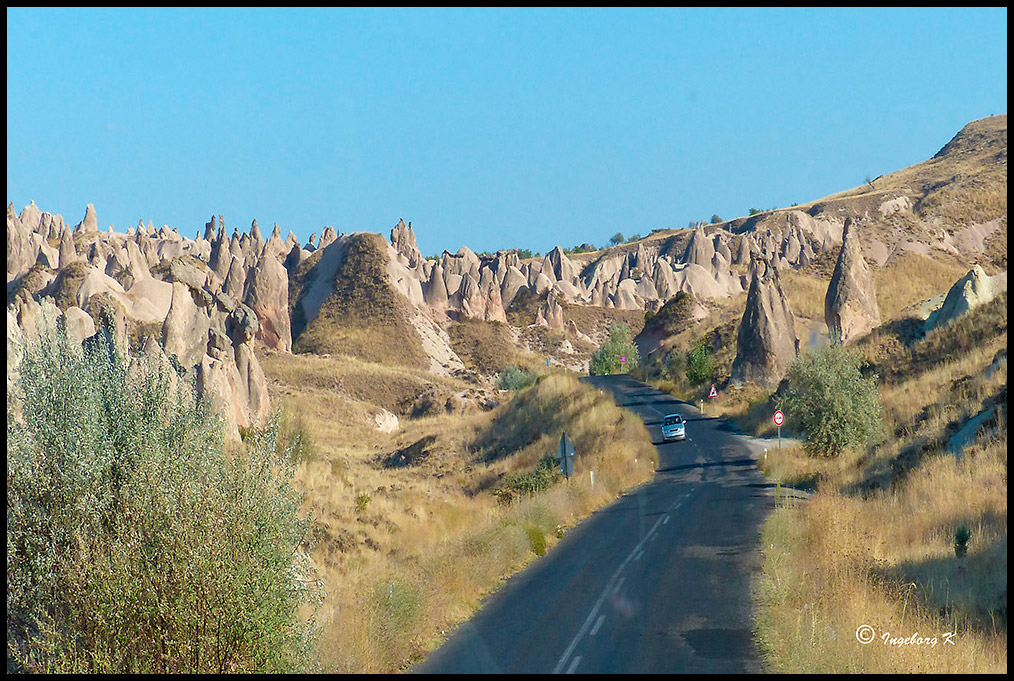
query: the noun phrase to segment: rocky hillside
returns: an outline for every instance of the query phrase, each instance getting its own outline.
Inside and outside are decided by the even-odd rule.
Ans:
[[[993,294],[1006,288],[1006,118],[1006,114],[969,123],[929,161],[869,180],[865,185],[803,205],[771,211],[703,228],[716,239],[739,239],[745,260],[748,244],[751,258],[779,271],[795,319],[781,324],[731,298],[727,305],[711,306],[721,312],[703,320],[694,332],[652,341],[654,368],[659,371],[674,347],[687,346],[704,337],[718,358],[724,355],[739,368],[719,367],[718,378],[733,376],[736,385],[744,380],[742,367],[751,363],[748,356],[767,357],[768,372],[752,372],[755,383],[775,384],[794,355],[786,342],[779,354],[770,338],[799,336],[804,347],[833,338],[848,341],[862,337],[883,323],[896,325],[900,318],[923,320],[942,304],[949,286],[965,272],[971,291],[961,299],[981,300],[986,289]],[[756,339],[730,355],[729,334],[722,331],[732,305],[740,310],[739,316],[746,328],[737,333]],[[978,265],[982,273],[974,276],[969,268]]]
[[[283,241],[278,225],[265,240],[255,220],[248,231],[228,234],[222,216],[214,217],[191,239],[168,227],[141,223],[122,232],[100,230],[93,205],[76,227],[34,205],[7,211],[8,348],[32,333],[39,315],[48,315],[81,340],[95,333],[106,311],[122,341],[173,357],[184,373],[193,371],[203,389],[226,407],[235,429],[257,423],[267,411],[263,374],[251,349],[254,344],[272,351],[344,355],[375,363],[408,367],[487,384],[491,374],[514,357],[508,352],[475,360],[482,337],[513,345],[519,355],[580,370],[615,320],[627,323],[635,333],[678,292],[686,296],[692,324],[673,323],[685,334],[715,328],[715,347],[732,346],[735,338],[805,338],[832,328],[839,334],[863,333],[880,323],[871,281],[914,256],[945,265],[948,273],[980,263],[991,275],[1006,269],[1006,118],[1005,114],[970,123],[930,160],[811,203],[693,229],[657,231],[633,244],[571,256],[558,247],[543,257],[522,260],[515,250],[480,257],[466,247],[430,260],[421,255],[411,223],[397,222],[388,239],[366,234],[341,235],[329,226],[302,245],[291,231]],[[786,309],[779,322],[758,311],[755,326],[742,333],[737,322],[743,315],[757,272],[785,288],[767,307]],[[766,347],[737,363],[741,376],[763,380],[751,366],[783,367],[789,359]],[[667,336],[656,323],[644,351],[667,350]],[[843,269],[834,296],[824,296],[836,260]],[[915,303],[930,283],[906,289],[904,305]],[[846,223],[854,222],[856,241],[843,250]],[[799,302],[808,289],[820,303]]]

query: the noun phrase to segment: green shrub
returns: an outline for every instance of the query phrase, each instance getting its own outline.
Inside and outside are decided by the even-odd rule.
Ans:
[[[524,496],[532,496],[548,488],[557,482],[562,476],[557,467],[555,455],[547,453],[538,463],[534,471],[522,473],[511,473],[504,475],[499,484],[493,492],[501,504],[509,504]]]
[[[626,373],[637,367],[640,359],[637,347],[633,342],[628,327],[621,323],[614,323],[611,328],[609,337],[591,357],[589,364],[589,374],[594,375],[601,375],[619,373]],[[626,361],[621,361],[624,357]]]
[[[663,372],[664,375],[668,380],[675,381],[680,379],[686,375],[688,355],[677,348],[673,348],[666,357]]]
[[[968,542],[971,537],[971,532],[967,524],[963,523],[958,526],[955,532],[954,545],[955,556],[959,558],[967,556]]]
[[[524,528],[528,537],[531,548],[534,554],[541,557],[546,554],[547,547],[545,533],[539,528],[533,525],[526,524]]]
[[[510,366],[500,374],[497,381],[497,385],[499,389],[517,391],[533,385],[538,378],[536,374],[526,371],[515,366]]]
[[[686,375],[691,384],[695,386],[706,384],[714,380],[717,374],[706,339],[702,339],[687,355],[686,360]]]
[[[304,666],[311,646],[310,627],[297,616],[297,609],[313,597],[316,585],[299,548],[306,526],[298,517],[300,499],[290,485],[289,453],[277,449],[276,423],[227,455],[220,421],[170,366],[142,357],[126,357],[102,334],[82,348],[59,332],[29,342],[7,404],[7,575],[8,669],[49,672],[175,672],[284,671]]]
[[[859,447],[877,434],[880,426],[880,407],[874,377],[864,378],[861,371],[862,359],[859,354],[841,345],[833,345],[825,348],[813,349],[790,365],[787,375],[788,391],[779,403],[785,414],[787,424],[802,435],[806,449],[812,454],[835,456],[845,449]]]

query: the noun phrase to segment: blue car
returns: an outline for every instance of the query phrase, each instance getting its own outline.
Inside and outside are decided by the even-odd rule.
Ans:
[[[671,440],[686,440],[686,425],[680,414],[671,414],[664,417],[662,424],[662,434],[663,440],[667,442]]]

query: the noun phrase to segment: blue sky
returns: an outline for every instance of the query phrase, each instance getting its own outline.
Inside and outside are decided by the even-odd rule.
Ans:
[[[277,224],[304,239],[328,224],[345,231],[388,232],[400,217],[413,222],[424,255],[465,245],[477,251],[523,246],[543,253],[555,245],[604,244],[617,231],[630,235],[718,215],[726,219],[764,208],[810,201],[929,158],[970,120],[1007,111],[1007,9],[707,10],[44,10],[7,8],[7,197],[18,210],[30,200],[76,224],[88,202],[95,203],[100,224],[122,230],[142,219],[173,226],[192,237],[212,214],[224,214],[228,227]]]

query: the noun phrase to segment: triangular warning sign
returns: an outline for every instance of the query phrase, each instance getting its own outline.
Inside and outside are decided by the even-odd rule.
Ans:
[[[709,398],[713,398],[717,397],[717,391],[715,385],[713,384],[710,389]]]

